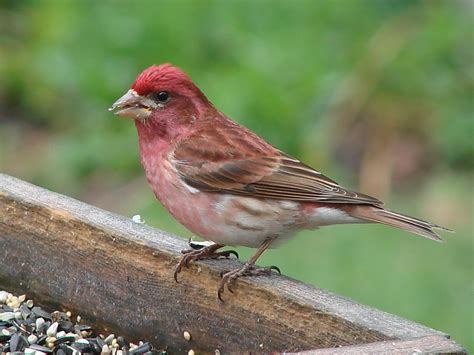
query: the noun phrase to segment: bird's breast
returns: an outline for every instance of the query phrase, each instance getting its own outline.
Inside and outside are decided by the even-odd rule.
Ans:
[[[291,235],[302,223],[298,210],[299,204],[294,202],[260,199],[239,196],[223,193],[217,193],[203,192],[186,184],[179,176],[170,161],[166,159],[148,160],[145,166],[147,179],[157,198],[172,215],[176,219],[192,232],[208,240],[228,245],[240,245],[252,247],[258,247],[268,236],[280,238]]]
[[[323,205],[302,203],[288,200],[260,199],[235,195],[222,192],[204,192],[188,185],[182,180],[171,162],[165,155],[150,158],[143,161],[148,181],[156,196],[168,211],[182,224],[192,232],[208,240],[227,245],[238,245],[252,247],[258,247],[267,237],[273,237],[277,239],[276,244],[281,243],[300,229],[311,229],[330,224],[347,223],[354,223],[355,219],[338,209]]]

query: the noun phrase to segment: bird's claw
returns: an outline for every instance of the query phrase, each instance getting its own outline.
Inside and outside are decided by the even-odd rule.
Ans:
[[[270,270],[270,271],[272,270],[276,271],[279,275],[281,275],[281,271],[280,268],[274,265],[272,265],[268,267]]]
[[[181,271],[184,265],[187,269],[189,267],[191,262],[198,260],[209,258],[210,259],[216,259],[221,257],[228,258],[232,255],[238,258],[239,256],[237,252],[233,250],[223,251],[219,252],[216,250],[224,246],[223,245],[217,244],[212,244],[196,248],[192,245],[190,245],[192,249],[185,250],[181,251],[183,255],[181,259],[176,266],[174,272],[174,278],[177,283],[178,281],[178,275]]]
[[[174,278],[177,283],[179,283],[178,279],[178,275],[181,271],[183,266],[184,266],[188,268],[190,264],[191,261],[197,260],[205,256],[205,249],[201,249],[199,250],[184,250],[183,249],[182,254],[184,254],[178,263],[175,268],[174,274]]]
[[[178,282],[179,284],[178,277],[179,272],[180,274],[181,269],[181,265],[178,264],[175,268],[174,274],[174,278],[177,284]]]
[[[268,267],[256,267],[255,265],[245,263],[241,268],[229,271],[223,271],[220,273],[221,279],[217,294],[218,294],[218,299],[223,302],[222,294],[223,294],[225,290],[225,285],[227,288],[231,293],[234,293],[233,287],[235,282],[239,277],[244,276],[260,276],[265,275],[270,276],[274,270],[281,275],[281,271],[278,267],[273,265]]]
[[[216,257],[221,257],[230,258],[231,255],[234,255],[238,260],[239,258],[239,254],[234,250],[227,250],[229,251],[225,251],[214,253],[218,256]]]
[[[180,261],[178,263],[175,268],[174,274],[174,278],[177,283],[179,283],[178,278],[178,274],[181,272],[183,265],[187,267],[189,267],[189,262],[197,258],[197,257],[194,253],[194,251],[187,252],[189,253],[182,253],[184,254]]]

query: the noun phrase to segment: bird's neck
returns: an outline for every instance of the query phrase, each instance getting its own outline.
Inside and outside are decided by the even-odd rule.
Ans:
[[[204,106],[198,104],[199,102],[188,107],[184,107],[177,109],[160,112],[143,121],[135,120],[139,141],[140,147],[142,154],[146,151],[151,154],[155,154],[167,151],[172,144],[181,138],[186,136],[191,130],[196,121],[200,121],[207,116],[216,117],[216,115],[222,115],[211,105]]]
[[[183,133],[184,127],[182,128],[175,127],[165,120],[151,120],[143,122],[136,120],[135,123],[137,130],[142,161],[146,157],[151,157],[166,153],[174,140],[179,135]]]
[[[169,154],[172,144],[172,135],[167,128],[161,125],[152,124],[151,122],[144,122],[134,121],[137,129],[140,152],[140,159],[148,181],[156,194],[158,193],[153,186],[161,186],[157,184],[162,180],[163,172],[168,161]]]

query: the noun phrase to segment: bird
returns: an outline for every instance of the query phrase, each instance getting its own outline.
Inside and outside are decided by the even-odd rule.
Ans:
[[[377,223],[399,228],[435,241],[443,241],[435,229],[451,231],[445,227],[387,209],[379,199],[343,187],[317,170],[272,145],[249,129],[237,123],[218,110],[185,72],[170,63],[149,66],[138,75],[128,91],[113,104],[109,110],[122,117],[131,118],[136,126],[141,160],[148,182],[157,198],[174,218],[193,233],[212,242],[199,249],[185,250],[174,271],[174,278],[178,283],[178,274],[192,262],[206,258],[220,258],[238,254],[234,251],[219,251],[226,246],[243,246],[257,248],[255,254],[240,267],[222,273],[217,295],[221,302],[225,288],[232,292],[235,281],[238,277],[271,274],[276,267],[256,267],[255,262],[268,247],[275,247],[292,237],[300,230],[338,224]]]

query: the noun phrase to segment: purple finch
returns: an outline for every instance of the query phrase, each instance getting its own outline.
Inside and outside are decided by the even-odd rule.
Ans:
[[[174,217],[192,232],[215,243],[198,250],[186,251],[175,269],[175,277],[191,261],[207,257],[229,256],[231,252],[217,250],[226,245],[237,245],[258,248],[254,256],[240,268],[224,273],[218,291],[219,300],[226,285],[228,289],[238,276],[268,273],[270,268],[258,268],[254,265],[258,257],[270,246],[274,247],[295,234],[298,230],[315,228],[335,224],[376,222],[399,228],[438,241],[442,240],[433,229],[446,229],[438,225],[388,210],[378,199],[345,188],[304,163],[274,147],[248,129],[236,123],[219,111],[183,71],[169,64],[163,64],[145,69],[137,78],[128,92],[114,103],[111,109],[118,115],[134,119],[138,134],[141,159],[147,179],[157,198]]]

